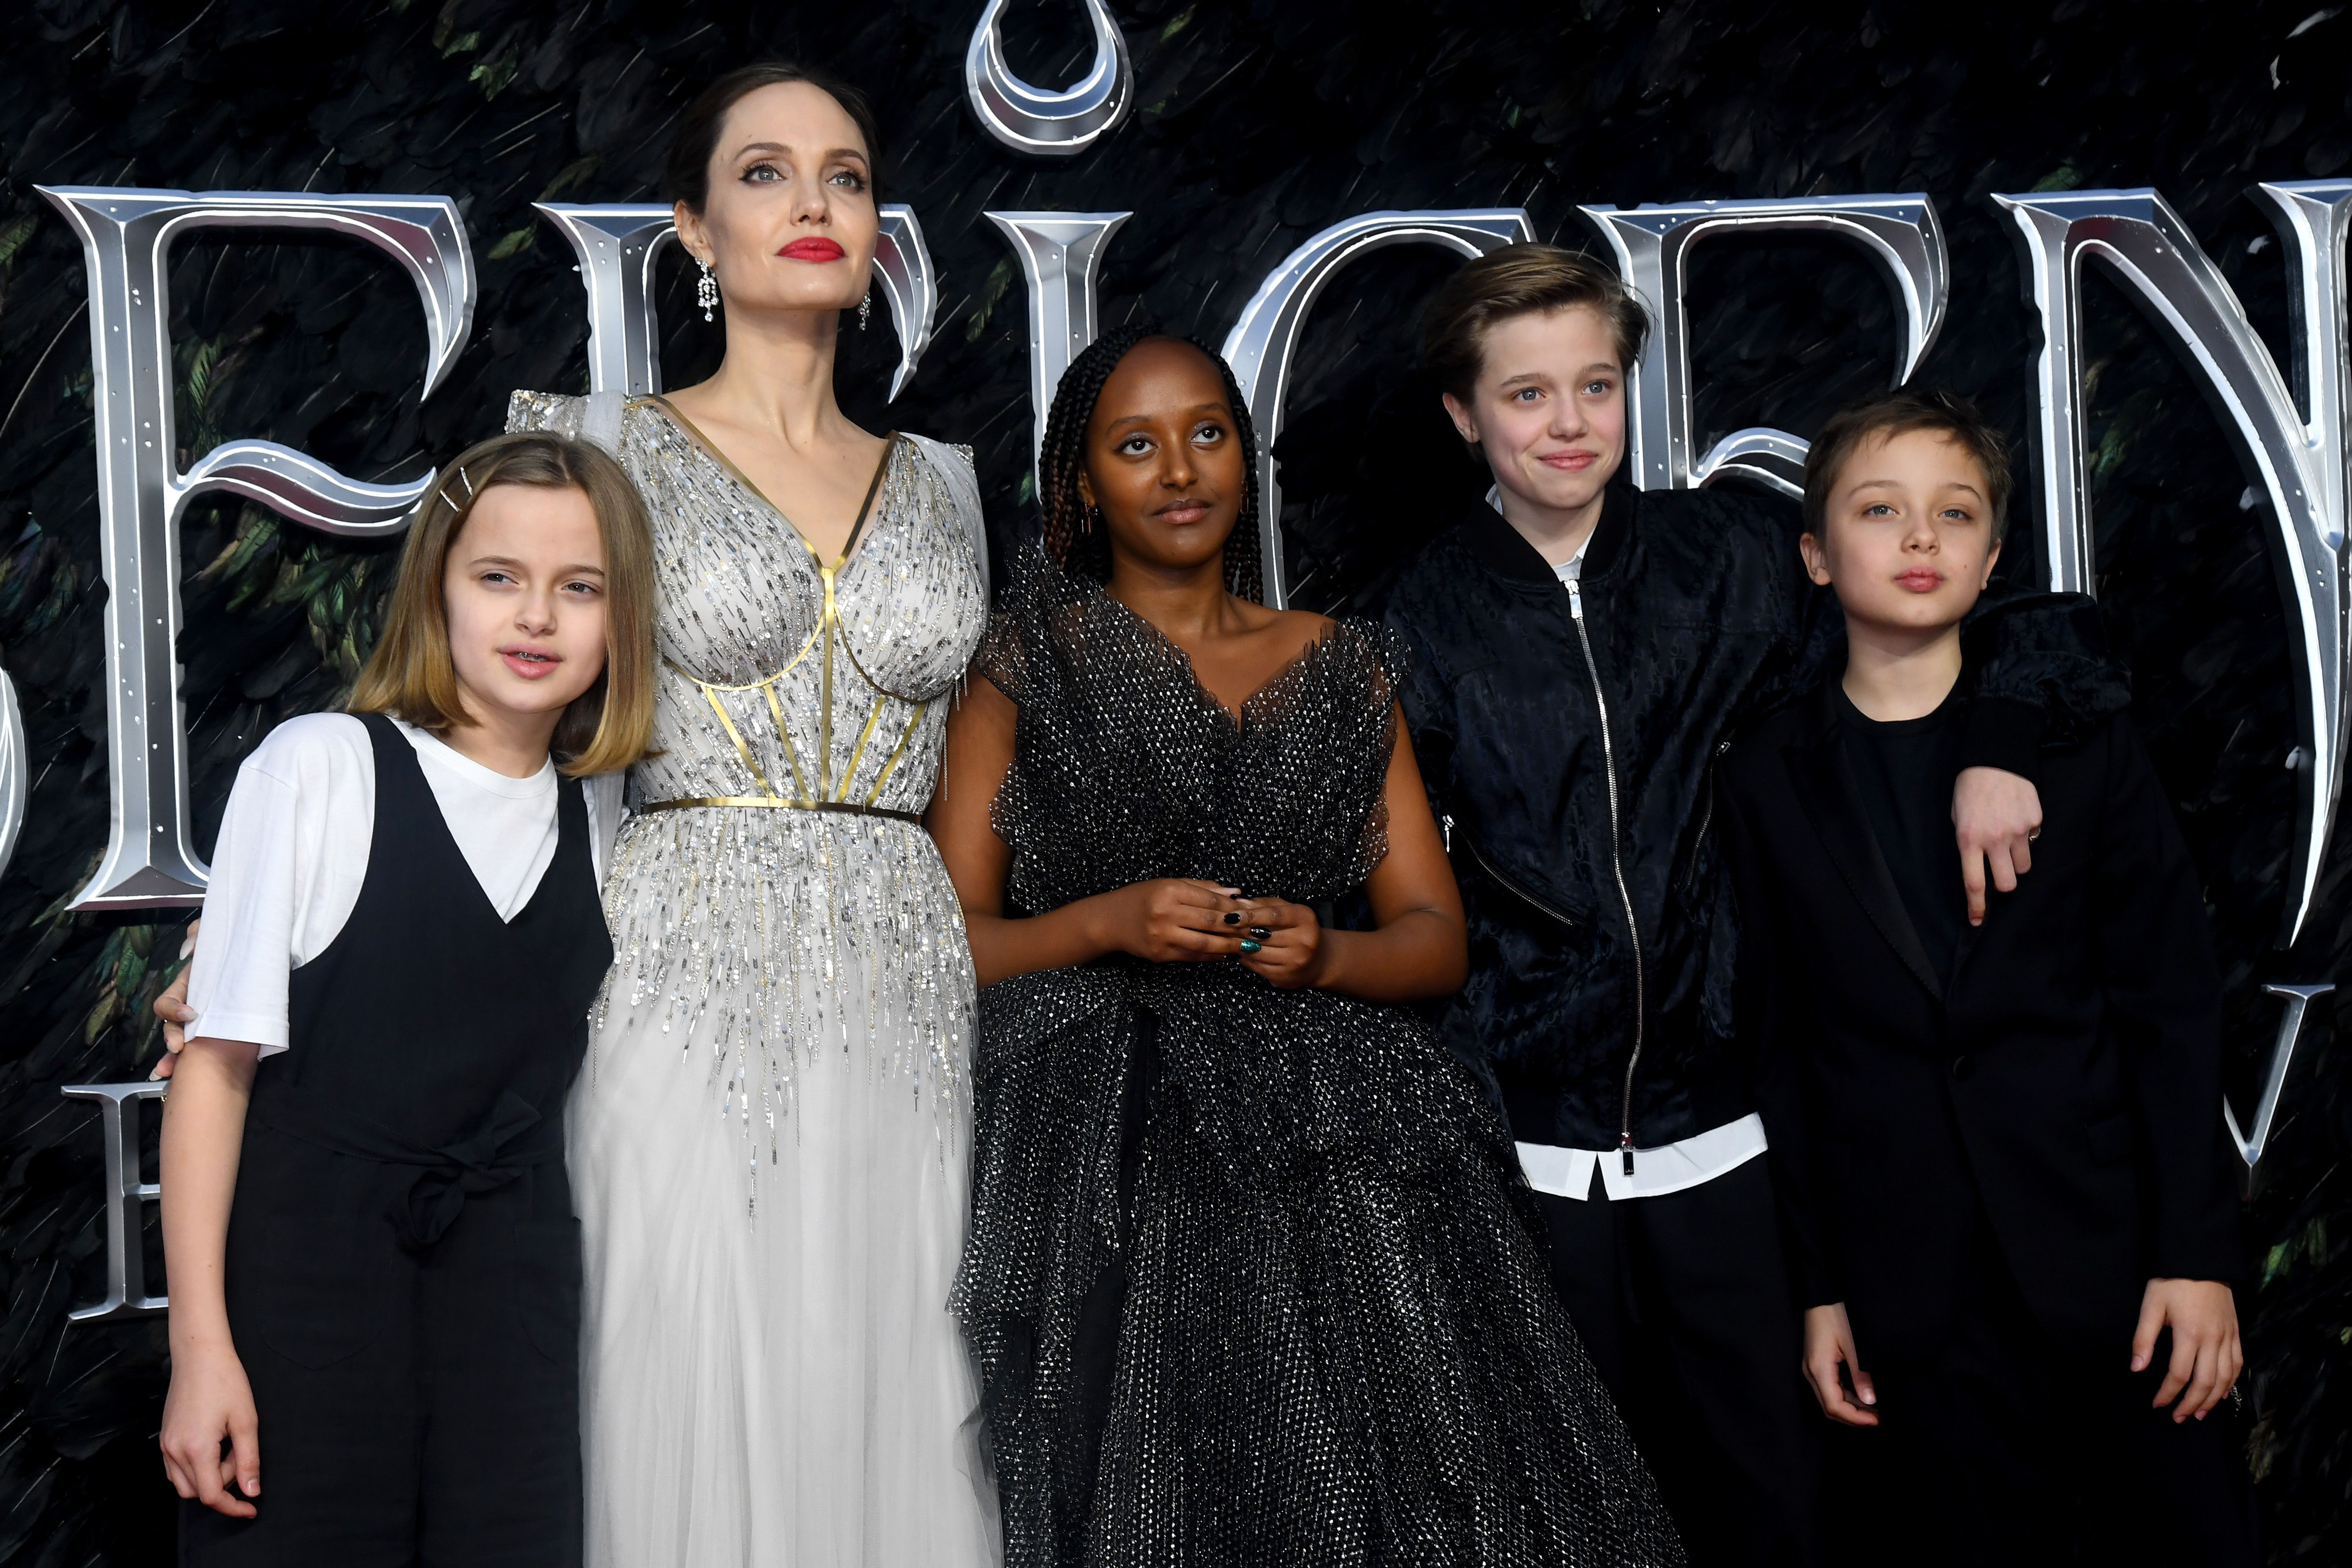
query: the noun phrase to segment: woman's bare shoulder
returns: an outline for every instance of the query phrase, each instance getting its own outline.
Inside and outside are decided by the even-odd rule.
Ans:
[[[1266,611],[1270,618],[1265,624],[1263,633],[1269,640],[1284,644],[1293,652],[1299,652],[1330,636],[1339,624],[1329,616],[1310,611],[1283,609]]]

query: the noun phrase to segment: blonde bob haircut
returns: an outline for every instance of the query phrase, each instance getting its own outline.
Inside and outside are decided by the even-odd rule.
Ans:
[[[466,722],[449,645],[445,582],[448,556],[480,496],[499,485],[577,489],[587,498],[597,520],[605,559],[606,662],[603,673],[560,717],[551,746],[562,772],[574,777],[620,771],[647,754],[654,709],[654,558],[648,521],[635,487],[614,458],[591,444],[529,431],[495,437],[468,448],[441,471],[408,532],[382,635],[352,689],[349,711],[382,711],[436,735]]]

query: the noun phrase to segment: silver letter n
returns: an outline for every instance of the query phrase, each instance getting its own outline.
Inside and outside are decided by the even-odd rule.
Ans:
[[[2089,594],[2095,586],[2084,443],[2080,277],[2084,258],[2103,260],[2179,348],[2223,413],[2225,428],[2261,479],[2279,536],[2273,561],[2296,633],[2294,669],[2301,740],[2297,813],[2279,946],[2293,945],[2311,910],[2341,787],[2344,759],[2345,353],[2344,245],[2352,180],[2256,186],[2299,268],[2294,297],[2295,349],[2309,418],[2303,416],[2234,293],[2165,199],[2151,188],[1994,196],[2020,226],[2028,296],[2040,312],[2045,341],[2037,364],[2039,502],[2052,587]]]

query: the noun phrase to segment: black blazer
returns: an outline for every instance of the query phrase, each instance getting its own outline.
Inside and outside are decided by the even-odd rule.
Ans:
[[[1926,1354],[1942,1342],[1979,1205],[2037,1321],[2064,1345],[2121,1357],[2149,1277],[2239,1279],[2242,1269],[2234,1173],[2221,1119],[2219,977],[2196,872],[2145,752],[2120,714],[2074,745],[2042,750],[2038,782],[2045,825],[2015,894],[1992,892],[1985,923],[1964,934],[1949,980],[1933,972],[1868,824],[1827,685],[1818,696],[1765,720],[1736,741],[1723,765],[1726,831],[1742,917],[1741,982],[1759,1024],[1759,1093],[1799,1279],[1810,1305],[1846,1301],[1864,1363]]]

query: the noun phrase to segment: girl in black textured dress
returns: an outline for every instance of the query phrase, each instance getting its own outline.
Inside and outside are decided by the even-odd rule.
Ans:
[[[980,1362],[1011,1564],[1678,1564],[1683,1555],[1649,1478],[1551,1293],[1508,1135],[1471,1082],[1401,1005],[1458,987],[1466,965],[1460,905],[1391,694],[1392,658],[1374,629],[1256,605],[1255,443],[1229,371],[1197,345],[1129,328],[1083,353],[1062,381],[1045,442],[1045,545],[1015,572],[949,732],[947,763],[929,818],[964,909],[982,990],[972,1223],[955,1303]],[[1376,929],[1328,930],[1317,907],[1361,889]]]

